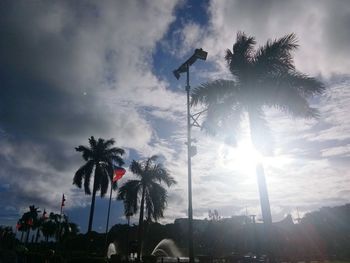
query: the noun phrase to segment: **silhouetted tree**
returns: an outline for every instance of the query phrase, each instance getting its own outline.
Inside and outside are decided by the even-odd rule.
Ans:
[[[25,212],[22,216],[17,223],[17,229],[23,233],[26,232],[25,243],[29,243],[28,242],[30,231],[31,229],[35,229],[38,224],[38,220],[39,220],[38,214],[40,211],[34,205],[30,205],[32,206],[29,206],[29,211]],[[22,242],[22,239],[23,235],[22,235],[21,240]]]
[[[85,193],[89,195],[91,194],[90,185],[91,176],[94,170],[93,180],[94,179],[92,194],[92,198],[88,226],[88,232],[91,232],[94,212],[96,191],[100,191],[102,198],[106,193],[108,188],[109,182],[112,182],[113,176],[113,169],[114,163],[121,165],[124,163],[121,157],[124,153],[123,149],[111,146],[116,142],[112,139],[106,140],[100,138],[96,141],[92,135],[89,139],[89,145],[88,147],[80,145],[76,148],[76,151],[81,152],[83,158],[86,162],[75,174],[73,180],[73,184],[77,185],[80,189],[84,180],[84,187]]]
[[[45,238],[45,241],[48,242],[49,237],[55,237],[58,230],[59,226],[60,215],[55,213],[51,212],[48,218],[43,221],[41,228],[42,232]]]
[[[263,153],[272,153],[271,138],[264,111],[264,107],[271,107],[296,117],[314,118],[318,116],[318,111],[309,105],[307,98],[317,94],[321,94],[324,90],[323,84],[315,79],[297,71],[295,68],[291,52],[298,47],[295,35],[290,34],[276,40],[267,42],[264,46],[254,49],[256,43],[255,38],[239,32],[232,51],[227,49],[225,59],[232,76],[232,80],[220,79],[206,83],[194,89],[192,93],[191,105],[203,104],[207,107],[206,118],[202,127],[210,133],[221,131],[235,135],[242,119],[246,112],[249,120],[252,141],[256,148]],[[264,222],[271,223],[271,216],[262,163],[258,163],[257,168],[258,182]]]
[[[163,183],[168,187],[176,183],[173,177],[170,176],[168,171],[159,163],[157,163],[157,156],[152,156],[146,160],[138,162],[134,160],[130,165],[130,169],[134,175],[135,174],[138,179],[132,180],[128,180],[124,185],[120,187],[118,194],[118,199],[124,201],[125,214],[132,212],[133,214],[140,210],[138,232],[138,249],[137,253],[139,261],[141,258],[143,239],[143,229],[144,211],[147,220],[154,220],[156,221],[163,216],[163,211],[165,210],[167,202],[167,191],[162,184]]]
[[[10,249],[12,249],[14,246],[16,242],[15,232],[14,234],[12,228],[12,227],[0,225],[0,250],[1,252],[3,248]]]

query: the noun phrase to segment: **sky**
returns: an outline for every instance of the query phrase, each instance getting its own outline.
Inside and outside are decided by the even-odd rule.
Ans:
[[[264,1],[250,0],[107,1],[46,1],[4,0],[0,5],[0,225],[14,225],[32,203],[42,210],[59,212],[62,193],[67,197],[64,211],[72,221],[79,224],[82,232],[86,231],[91,198],[71,183],[74,173],[83,163],[82,156],[73,148],[79,145],[87,145],[89,137],[114,138],[117,146],[126,150],[125,159],[126,169],[133,159],[141,160],[156,154],[179,184],[169,189],[168,204],[162,223],[170,223],[175,219],[187,216],[187,171],[185,78],[175,79],[172,72],[190,56],[197,47],[208,51],[207,61],[198,61],[191,68],[191,86],[195,87],[208,81],[220,78],[231,78],[224,61],[225,50],[231,49],[239,30],[256,37],[257,46],[290,33],[294,32],[298,39],[299,49],[293,53],[297,70],[323,81],[326,87],[324,95],[311,99],[310,104],[320,110],[320,118],[316,120],[293,119],[273,109],[265,109],[275,143],[274,155],[264,158],[264,163],[273,220],[277,221],[290,214],[296,217],[324,206],[342,205],[350,201],[350,121],[348,117],[350,101],[350,30],[350,6],[347,0]],[[222,217],[249,214],[261,216],[257,184],[247,136],[247,124],[243,119],[242,133],[236,148],[224,143],[220,138],[208,136],[199,129],[192,129],[198,152],[192,159],[194,218],[208,218],[208,209],[217,210]],[[108,202],[107,198],[97,198],[93,230],[104,232]],[[110,224],[125,222],[122,203],[115,200],[114,193]],[[133,176],[128,170],[120,186]]]

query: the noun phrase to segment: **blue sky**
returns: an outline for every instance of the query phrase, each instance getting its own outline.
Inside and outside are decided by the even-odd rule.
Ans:
[[[327,1],[323,0],[289,1],[266,0],[152,1],[23,1],[0,2],[0,89],[0,224],[13,225],[28,206],[34,204],[42,209],[58,212],[62,193],[67,196],[65,211],[73,221],[81,226],[82,231],[86,230],[90,198],[72,184],[73,175],[82,163],[82,159],[73,147],[86,143],[90,136],[116,139],[116,145],[126,150],[126,166],[134,159],[141,159],[157,154],[163,157],[164,164],[179,183],[169,191],[169,201],[163,222],[170,222],[179,217],[186,217],[187,199],[186,126],[186,101],[183,77],[176,81],[171,73],[199,47],[209,52],[207,61],[198,61],[191,69],[191,85],[195,87],[201,83],[218,78],[230,78],[223,58],[226,49],[231,48],[238,30],[256,37],[258,45],[292,32],[297,35],[300,47],[294,54],[296,68],[323,81],[327,88],[324,95],[310,101],[322,113],[319,120],[292,119],[272,109],[265,109],[276,144],[274,156],[264,159],[272,211],[274,221],[279,220],[289,213],[296,217],[297,207],[300,214],[326,206],[341,205],[348,202],[350,197],[349,161],[350,155],[349,87],[350,77],[349,45],[350,7],[346,1]],[[227,146],[218,138],[208,137],[199,130],[192,130],[197,142],[198,153],[193,159],[193,205],[195,218],[207,217],[208,210],[218,209],[220,216],[242,215],[247,209],[250,214],[260,214],[258,195],[253,166],[248,150],[247,125],[243,120],[241,137],[237,148]],[[98,198],[93,228],[103,232],[106,219],[107,198]],[[123,221],[122,203],[113,201],[111,224]],[[129,171],[119,184],[132,177]]]

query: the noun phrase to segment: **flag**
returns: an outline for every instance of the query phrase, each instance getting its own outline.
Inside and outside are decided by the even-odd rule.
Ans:
[[[61,207],[65,206],[65,203],[64,203],[66,200],[64,195],[63,193],[62,198]]]
[[[21,229],[21,224],[19,223],[16,224],[16,228],[18,231],[20,227]]]
[[[28,225],[32,226],[33,224],[33,219],[31,218],[30,217],[27,221],[27,225]]]
[[[114,183],[121,179],[126,172],[126,170],[124,168],[120,167],[115,167],[114,172],[114,176],[112,182]]]

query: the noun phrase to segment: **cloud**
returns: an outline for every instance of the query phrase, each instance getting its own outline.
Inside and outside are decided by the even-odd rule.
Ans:
[[[7,204],[18,208],[25,207],[32,203],[55,209],[62,193],[69,195],[71,206],[87,205],[83,193],[75,190],[72,185],[72,179],[74,172],[82,163],[81,157],[74,151],[74,146],[87,143],[87,138],[92,135],[105,138],[116,138],[118,147],[132,148],[140,152],[151,143],[156,133],[151,124],[143,115],[141,108],[152,107],[159,112],[168,112],[158,117],[168,119],[183,105],[176,103],[180,96],[168,89],[168,84],[160,79],[152,73],[152,56],[158,41],[160,41],[175,18],[173,14],[177,1],[164,1],[160,3],[152,1],[135,2],[113,1],[96,2],[92,1],[77,2],[65,1],[29,1],[3,1],[0,5],[0,32],[2,40],[0,46],[1,72],[0,125],[2,132],[0,156],[1,166],[0,181],[9,184],[9,188],[0,192]],[[1,207],[6,204],[2,200]]]
[[[223,58],[225,50],[232,47],[239,30],[256,37],[258,45],[264,45],[268,39],[275,39],[293,32],[298,36],[299,49],[294,54],[296,68],[300,71],[322,79],[327,87],[325,94],[310,101],[312,105],[320,109],[321,118],[317,120],[292,119],[275,110],[267,109],[267,116],[276,144],[275,156],[267,160],[265,170],[270,192],[270,199],[275,220],[280,219],[288,213],[295,212],[297,206],[302,213],[326,205],[338,205],[344,203],[349,197],[342,179],[348,175],[346,160],[341,161],[336,157],[347,155],[348,136],[350,129],[348,118],[348,109],[350,94],[348,94],[349,78],[349,62],[347,58],[349,54],[350,35],[348,29],[349,25],[350,9],[343,1],[305,1],[301,2],[287,1],[219,1],[213,0],[207,5],[209,22],[205,25],[191,20],[184,24],[182,30],[174,32],[181,41],[178,45],[182,53],[187,53],[196,48],[201,47],[208,52],[208,62],[215,66],[214,70],[198,72],[203,82],[209,79],[230,77]],[[235,167],[242,166],[237,156],[242,153],[222,147],[218,141],[206,139],[203,135],[196,134],[198,142],[198,154],[193,160],[193,177],[194,209],[198,209],[197,216],[209,205],[218,209],[234,203],[247,204],[255,211],[260,212],[255,177],[249,171],[254,170],[254,165],[241,171]],[[244,209],[236,209],[231,211],[244,213]],[[335,189],[342,189],[342,197]]]
[[[266,160],[265,169],[275,221],[299,208],[301,214],[324,204],[338,205],[349,199],[346,158],[341,161],[337,158],[348,154],[350,124],[347,115],[350,95],[348,91],[349,79],[348,43],[349,7],[343,1],[302,1],[210,1],[207,7],[208,22],[204,23],[174,15],[180,6],[174,1],[145,1],[139,2],[121,1],[81,2],[61,1],[38,1],[31,3],[20,1],[2,1],[0,5],[0,33],[3,40],[0,44],[0,81],[2,93],[0,97],[0,184],[0,205],[13,213],[33,204],[57,211],[62,193],[67,193],[70,207],[88,206],[90,198],[71,185],[73,174],[82,163],[81,156],[74,151],[75,146],[87,143],[87,138],[91,136],[116,139],[116,146],[128,149],[128,158],[148,157],[157,153],[178,183],[169,190],[169,200],[163,223],[187,215],[187,163],[185,101],[184,94],[171,90],[165,76],[153,73],[153,57],[159,45],[174,56],[167,56],[166,63],[176,60],[199,46],[208,51],[208,68],[199,64],[193,67],[193,83],[198,75],[202,80],[229,76],[223,58],[225,49],[232,47],[237,31],[241,30],[256,37],[259,45],[267,41],[295,31],[299,39],[300,48],[295,54],[296,65],[299,70],[315,76],[321,75],[327,83],[327,91],[323,97],[314,99],[311,103],[320,108],[322,118],[318,120],[295,120],[269,109],[266,114],[277,145],[275,156]],[[258,192],[253,163],[248,157],[244,162],[241,155],[247,155],[215,138],[207,136],[199,130],[192,129],[198,152],[192,160],[193,190],[193,206],[196,217],[206,218],[208,209],[217,209],[222,217],[249,213],[260,214]],[[243,122],[241,140],[244,149],[248,126]],[[177,22],[179,27],[171,29]]]
[[[268,39],[275,39],[293,32],[298,36],[300,46],[295,55],[296,68],[303,72],[314,75],[321,74],[327,76],[342,73],[349,73],[350,63],[347,59],[349,55],[350,34],[348,28],[350,24],[350,7],[345,2],[340,0],[331,2],[323,0],[317,2],[310,0],[300,2],[271,0],[267,1],[246,0],[224,1],[212,0],[207,8],[211,20],[205,28],[189,23],[182,32],[184,46],[191,49],[200,46],[209,51],[208,59],[217,63],[217,72],[224,71],[225,66],[223,59],[225,50],[232,47],[238,31],[243,31],[250,35],[255,36],[259,45],[263,45]],[[201,34],[197,33],[199,27]]]

